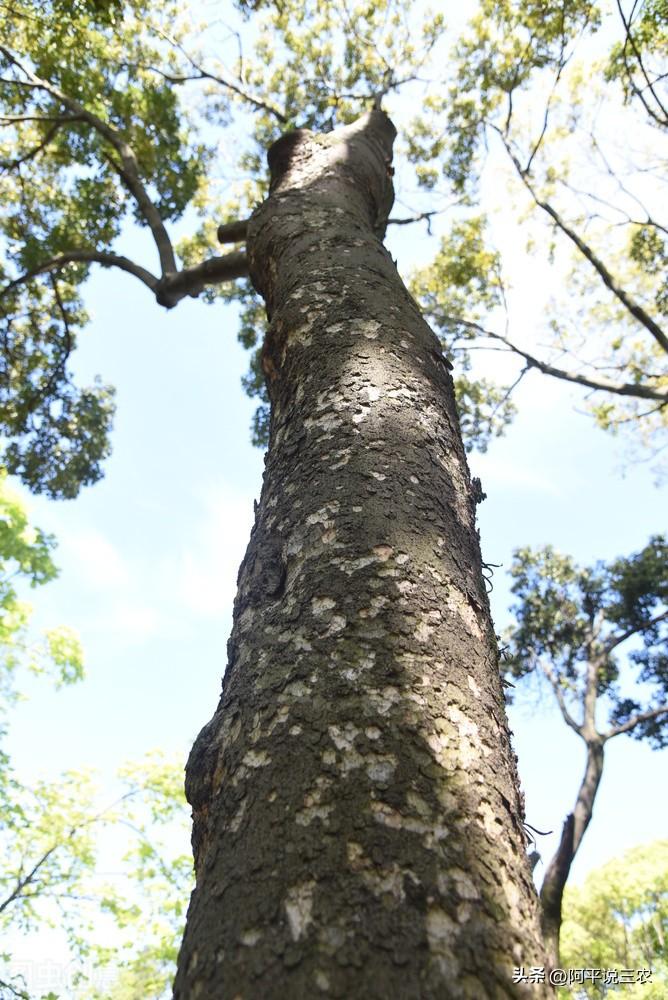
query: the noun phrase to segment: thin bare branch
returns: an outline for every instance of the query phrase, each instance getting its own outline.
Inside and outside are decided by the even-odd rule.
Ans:
[[[427,211],[408,217],[399,218],[395,217],[389,217],[387,225],[397,225],[402,226],[420,222],[426,219],[428,232],[431,236],[431,220],[433,216],[439,214],[438,210],[433,210],[431,211]]]
[[[638,714],[632,717],[626,722],[613,727],[604,734],[604,739],[609,739],[618,735],[632,731],[636,727],[643,722],[657,718],[664,714],[668,713],[668,705],[664,705],[659,708]]]
[[[631,18],[626,20],[620,0],[616,0],[617,8],[625,30],[625,40],[623,50],[624,61],[628,76],[629,83],[633,91],[640,100],[649,116],[662,127],[666,127],[668,123],[668,112],[656,92],[654,84],[650,79],[643,62],[641,53],[636,43],[632,30]],[[637,60],[641,72],[646,82],[646,87],[640,89],[635,82],[626,57],[627,42],[629,43]],[[660,110],[662,117],[651,107],[644,96],[643,90],[649,90],[657,105]]]
[[[456,317],[446,316],[445,319],[476,331],[482,336],[496,340],[506,345],[509,350],[525,359],[530,367],[534,367],[545,374],[589,388],[596,391],[603,391],[625,396],[655,400],[663,406],[668,404],[668,391],[662,392],[643,385],[637,385],[633,383],[617,383],[600,377],[595,379],[559,368],[542,361],[511,342],[507,337],[486,329],[479,324]]]
[[[39,870],[46,862],[56,849],[59,844],[54,844],[40,857],[29,872],[25,876],[21,876],[17,879],[16,884],[10,895],[0,902],[0,914],[22,894],[23,889],[30,884]]]
[[[560,52],[557,71],[549,94],[546,103],[542,127],[538,138],[534,145],[527,162],[525,169],[526,173],[530,173],[531,167],[534,159],[537,154],[547,132],[549,121],[549,117],[554,98],[564,69],[570,60],[572,53],[569,56],[565,57],[566,40],[562,33]]]
[[[606,654],[611,652],[615,648],[632,636],[641,633],[665,620],[668,620],[668,611],[666,611],[642,623],[612,637],[607,643],[605,647]]]
[[[184,46],[166,32],[158,29],[158,34],[173,47],[180,52],[195,71],[195,76],[186,74],[181,78],[168,76],[163,72],[151,66],[145,68],[158,72],[175,83],[186,82],[193,79],[208,80],[214,82],[231,91],[257,110],[263,110],[272,115],[282,125],[288,124],[289,118],[275,106],[261,99],[242,86],[240,80],[237,84],[217,74],[204,69],[187,51]]]
[[[496,414],[510,398],[513,392],[530,369],[528,363],[520,372],[516,379],[507,387],[503,395],[494,406],[491,412],[489,419],[490,424]]]
[[[34,268],[26,272],[0,289],[0,299],[12,290],[25,284],[34,278],[42,274],[58,271],[68,264],[77,262],[88,263],[98,263],[104,267],[116,267],[138,278],[155,293],[159,279],[146,269],[124,256],[112,253],[85,249],[73,249],[56,256],[49,258]]]
[[[647,216],[646,222],[635,224],[642,225],[650,225],[665,232],[668,232],[665,227],[652,218],[645,205],[639,197],[625,185],[622,182],[611,164],[594,132],[590,130],[589,137],[593,147],[600,158],[608,174],[616,184],[619,191],[623,193],[626,197],[635,202],[639,207]],[[637,168],[638,174],[643,172],[641,168]],[[621,212],[621,208],[616,210]],[[589,197],[595,197],[590,194]]]
[[[662,348],[668,354],[668,336],[650,315],[618,283],[602,261],[589,246],[565,221],[552,205],[540,197],[501,130],[497,128],[496,130],[500,136],[506,150],[520,178],[531,195],[536,205],[552,218],[556,225],[574,244],[599,275],[605,285],[635,319],[644,326]]]
[[[558,679],[548,664],[542,660],[538,660],[539,665],[543,673],[553,689],[559,708],[566,724],[579,735],[583,737],[582,728],[574,719],[567,708],[562,688]]]

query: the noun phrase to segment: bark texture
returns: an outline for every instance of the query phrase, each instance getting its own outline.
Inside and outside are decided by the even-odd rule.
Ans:
[[[271,195],[248,222],[248,253],[252,278],[265,299],[271,323],[263,358],[272,401],[271,441],[256,522],[240,573],[228,666],[218,709],[195,743],[187,768],[187,793],[194,812],[193,842],[197,876],[175,986],[176,1000],[291,1000],[295,998],[458,998],[547,997],[548,986],[512,984],[513,966],[543,965],[538,908],[525,851],[522,810],[481,566],[473,494],[458,427],[452,382],[438,342],[403,285],[381,239],[392,200],[391,155],[394,128],[383,113],[374,111],[353,125],[322,137],[298,130],[278,141],[270,151]]]
[[[574,811],[568,815],[563,825],[559,846],[547,869],[541,889],[542,921],[544,939],[550,965],[554,967],[559,965],[559,946],[563,896],[571,866],[593,814],[594,804],[603,771],[604,759],[604,739],[598,735],[587,739],[587,759],[585,773],[579,789]]]

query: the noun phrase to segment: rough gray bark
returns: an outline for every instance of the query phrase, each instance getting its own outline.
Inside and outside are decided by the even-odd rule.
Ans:
[[[540,894],[543,933],[549,964],[554,967],[559,965],[559,948],[563,895],[573,861],[592,817],[595,800],[602,775],[604,762],[604,739],[597,734],[587,739],[587,759],[585,773],[579,789],[574,811],[567,816],[563,825],[559,846],[547,868]]]
[[[241,572],[220,707],[196,741],[187,768],[187,793],[194,812],[193,842],[197,876],[175,986],[176,1000],[291,1000],[295,998],[484,998],[552,996],[547,986],[512,984],[513,966],[543,965],[537,902],[525,853],[522,808],[501,690],[495,641],[482,577],[473,494],[461,440],[448,365],[380,241],[392,201],[391,154],[394,128],[383,113],[374,111],[353,125],[322,137],[298,130],[270,149],[271,195],[248,222],[248,254],[253,281],[264,296],[271,322],[263,357],[272,403],[271,440],[256,521]]]

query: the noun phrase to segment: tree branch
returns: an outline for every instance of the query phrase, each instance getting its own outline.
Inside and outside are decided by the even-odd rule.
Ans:
[[[58,88],[37,76],[21,64],[11,51],[0,44],[0,52],[25,75],[26,80],[8,80],[0,81],[44,90],[88,124],[111,144],[120,157],[120,165],[112,158],[108,158],[113,167],[120,175],[136,202],[141,214],[146,221],[151,231],[157,248],[163,275],[177,270],[173,248],[159,211],[151,199],[140,177],[138,162],[135,153],[120,132],[86,108],[75,99],[65,94]]]
[[[637,45],[631,29],[632,27],[631,18],[627,23],[620,0],[616,0],[617,8],[625,30],[625,40],[623,50],[624,62],[628,75],[629,84],[634,94],[638,97],[649,116],[658,124],[665,128],[668,124],[668,111],[662,103],[654,88],[654,83],[650,80],[642,59],[641,53]],[[646,82],[648,89],[659,108],[663,117],[659,116],[654,109],[650,107],[641,90],[635,82],[626,57],[626,43],[630,43],[642,74]]]
[[[157,30],[159,34],[171,45],[180,51],[187,61],[196,70],[196,75],[185,74],[181,76],[171,76],[153,66],[145,67],[148,69],[161,75],[166,79],[174,83],[184,83],[194,79],[206,79],[219,84],[223,87],[230,90],[257,110],[263,110],[272,115],[282,125],[287,125],[289,121],[288,117],[275,106],[257,97],[246,90],[239,84],[232,83],[222,77],[203,69],[178,41],[163,31]]]
[[[20,124],[27,122],[56,123],[64,123],[72,121],[80,121],[83,119],[78,115],[10,115],[0,114],[0,127],[5,127]],[[17,81],[0,80],[0,82],[9,83],[16,83]]]
[[[248,275],[248,261],[244,251],[235,251],[220,257],[209,258],[199,264],[163,277],[155,289],[157,301],[167,308],[173,308],[184,296],[197,297],[207,285],[218,284]]]
[[[616,647],[632,636],[654,626],[664,620],[668,619],[668,611],[666,611],[634,627],[627,630],[623,633],[613,636],[611,640],[606,644],[605,649],[606,655]]]
[[[19,1000],[32,1000],[26,991],[19,987],[14,985],[10,982],[0,979],[0,990],[7,990],[11,991],[11,994]]]
[[[431,235],[431,218],[435,215],[439,214],[437,210],[430,211],[426,211],[409,217],[400,218],[392,217],[388,219],[387,225],[398,225],[402,226],[411,224],[426,220],[428,233]]]
[[[628,732],[644,721],[648,721],[668,712],[668,704],[659,708],[638,714],[630,718],[628,721],[612,728],[602,736],[606,740],[618,735]]]
[[[236,220],[218,225],[217,238],[219,243],[223,244],[227,244],[239,242],[245,242],[247,233],[248,219],[243,220]]]
[[[475,330],[482,336],[496,340],[506,345],[509,350],[525,359],[529,367],[534,367],[545,374],[589,388],[596,391],[604,391],[625,396],[654,400],[664,405],[668,404],[668,391],[662,392],[646,386],[629,383],[618,383],[602,378],[595,379],[555,367],[542,361],[520,348],[503,335],[491,331],[474,322],[451,316],[444,316],[446,320],[466,327]]]
[[[7,898],[0,903],[0,914],[16,899],[21,895],[23,888],[31,883],[39,869],[43,866],[51,855],[56,849],[58,845],[54,844],[46,851],[25,876],[18,878],[14,889]]]
[[[538,664],[549,682],[554,692],[560,710],[566,724],[579,735],[582,736],[582,728],[572,717],[566,705],[562,689],[556,676],[549,665],[540,659]]]
[[[590,654],[587,659],[585,690],[583,701],[583,723],[582,727],[584,739],[588,739],[596,734],[596,711],[598,696],[598,685],[600,669],[604,662],[601,657],[596,657]],[[587,643],[587,648],[591,650],[591,633]]]
[[[151,272],[124,256],[106,252],[83,249],[74,249],[48,259],[36,267],[26,272],[0,289],[0,299],[9,293],[12,289],[20,287],[39,275],[59,270],[69,263],[79,262],[88,263],[98,263],[105,267],[117,267],[137,277],[155,293],[159,280]]]
[[[11,170],[36,157],[41,151],[45,149],[65,122],[81,120],[79,116],[72,115],[70,116],[61,116],[57,118],[51,119],[53,123],[46,134],[38,144],[26,153],[10,161],[0,162],[0,169],[7,170]],[[10,122],[7,124],[16,124],[16,122]],[[50,121],[46,117],[43,121]]]
[[[547,132],[549,121],[549,117],[552,105],[563,71],[570,60],[571,56],[565,57],[566,38],[562,33],[559,59],[556,74],[545,107],[543,122],[541,131],[537,140],[530,154],[525,170],[527,174],[530,172],[531,166]],[[507,122],[505,130],[507,134],[509,121]],[[563,14],[562,16],[562,26],[563,24]]]
[[[111,253],[92,250],[75,249],[46,260],[39,265],[10,282],[0,289],[0,299],[16,288],[20,287],[39,275],[58,271],[71,262],[98,263],[104,267],[116,267],[139,278],[155,295],[158,303],[172,309],[184,296],[197,297],[205,287],[248,276],[248,265],[245,251],[235,251],[220,257],[209,258],[194,266],[166,274],[159,279],[146,269],[126,257]]]
[[[668,354],[668,336],[649,314],[620,286],[601,260],[576,232],[566,223],[550,203],[541,199],[512,149],[507,139],[499,128],[495,127],[512,162],[520,178],[531,195],[536,205],[552,218],[558,228],[573,242],[580,252],[596,271],[605,285],[635,319],[644,326],[662,348]]]

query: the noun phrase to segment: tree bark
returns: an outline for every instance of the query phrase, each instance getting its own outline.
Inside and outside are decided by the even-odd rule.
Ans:
[[[559,942],[562,919],[562,907],[563,895],[573,861],[592,817],[595,799],[602,775],[604,760],[604,742],[601,737],[587,739],[587,760],[585,772],[578,794],[574,811],[568,815],[563,825],[559,846],[546,871],[540,894],[543,933],[549,964],[554,967],[559,965]]]
[[[271,323],[263,354],[272,407],[271,437],[260,503],[240,578],[220,707],[196,741],[188,763],[186,785],[194,816],[193,842],[197,876],[175,983],[176,1000],[292,1000],[296,998],[484,998],[552,996],[547,986],[512,983],[513,967],[544,965],[537,902],[525,853],[522,808],[500,681],[496,645],[483,581],[473,499],[447,363],[380,241],[392,202],[391,153],[395,129],[382,111],[323,137],[301,130],[286,135],[270,149],[271,194],[248,223],[248,254],[252,279],[265,299]]]

